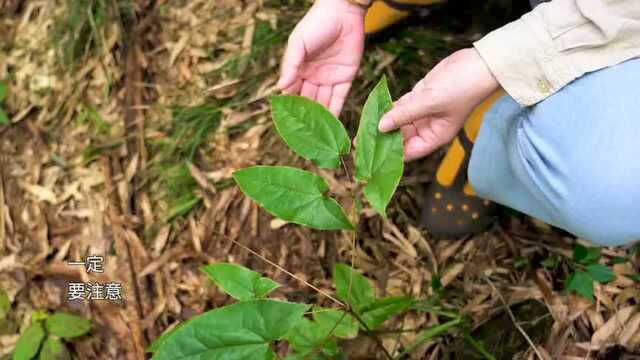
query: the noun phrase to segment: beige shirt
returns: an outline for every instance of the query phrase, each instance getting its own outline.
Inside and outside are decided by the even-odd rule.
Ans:
[[[532,105],[548,97],[575,79],[587,73],[617,64],[629,59],[640,56],[640,0],[556,0],[540,5],[520,19],[490,33],[473,44],[503,88],[517,101],[522,105]]]

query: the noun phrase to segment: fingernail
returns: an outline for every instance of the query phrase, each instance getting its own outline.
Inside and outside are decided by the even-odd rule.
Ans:
[[[386,115],[384,115],[379,123],[379,131],[384,132],[390,131],[394,128],[394,124],[393,120],[390,116]]]

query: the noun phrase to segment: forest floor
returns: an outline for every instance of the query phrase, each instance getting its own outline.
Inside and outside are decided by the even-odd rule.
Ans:
[[[0,125],[0,287],[9,297],[12,308],[0,326],[0,359],[8,356],[36,311],[68,311],[89,318],[94,325],[91,333],[67,344],[76,359],[144,359],[147,346],[164,331],[189,318],[230,301],[198,268],[212,262],[234,262],[264,273],[283,285],[276,293],[279,298],[312,304],[329,304],[317,292],[279,269],[283,268],[328,293],[333,292],[331,270],[336,262],[352,263],[374,282],[380,294],[407,295],[429,300],[437,290],[443,304],[464,316],[469,332],[498,359],[628,359],[640,357],[640,284],[632,279],[640,268],[640,257],[634,249],[604,248],[600,262],[612,268],[617,278],[606,284],[595,284],[595,302],[565,291],[565,282],[573,270],[572,254],[575,244],[586,242],[513,211],[505,210],[499,221],[485,233],[460,239],[435,238],[419,226],[420,206],[425,187],[432,179],[443,150],[408,165],[386,221],[366,209],[355,248],[346,233],[314,231],[275,220],[239,191],[230,176],[235,170],[257,164],[311,165],[295,157],[278,136],[270,119],[268,97],[275,93],[279,62],[288,34],[310,4],[301,0],[96,1],[0,0],[0,81],[9,84],[9,95],[1,106],[10,116],[10,124]],[[435,63],[456,49],[467,47],[489,29],[516,18],[519,12],[510,1],[495,0],[484,3],[468,1],[442,7],[368,40],[365,59],[342,118],[352,136],[357,129],[359,111],[380,76],[387,74],[394,99],[412,87]],[[435,313],[412,311],[388,324],[380,338],[389,352],[407,347],[422,330],[443,322]],[[462,329],[440,335],[412,351],[411,359],[471,359],[480,358],[464,340]],[[68,301],[68,282],[121,284],[123,301]],[[349,359],[382,359],[379,345],[364,336],[341,344]],[[105,271],[98,274],[68,263],[94,255],[105,255]],[[343,170],[323,170],[334,192],[340,194],[346,175]],[[268,264],[248,249],[277,264],[280,268]]]

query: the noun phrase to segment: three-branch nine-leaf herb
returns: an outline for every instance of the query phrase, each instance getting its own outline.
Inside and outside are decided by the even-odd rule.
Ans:
[[[241,190],[270,213],[286,221],[322,230],[355,230],[353,225],[338,202],[329,196],[329,187],[326,181],[312,172],[285,166],[255,166],[235,171],[234,178]],[[363,194],[375,210],[386,217],[386,209],[398,185],[403,172],[403,141],[400,131],[387,134],[378,132],[378,124],[382,116],[391,109],[392,103],[386,80],[384,76],[371,93],[363,109],[357,137],[357,147],[355,156],[356,177],[364,186]],[[350,152],[351,139],[341,122],[321,104],[299,96],[280,95],[271,98],[273,120],[279,134],[290,148],[300,156],[313,162],[321,168],[339,168],[343,156]]]

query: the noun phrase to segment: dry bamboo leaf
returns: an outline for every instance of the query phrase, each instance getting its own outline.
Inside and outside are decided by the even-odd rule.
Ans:
[[[465,267],[465,264],[461,263],[457,263],[448,267],[444,270],[444,274],[442,275],[441,280],[442,285],[446,287],[448,285],[459,275],[461,274]]]
[[[596,330],[591,339],[591,346],[596,349],[598,349],[602,346],[620,330],[627,322],[633,313],[634,314],[636,311],[635,306],[629,306],[618,310],[603,326]]]
[[[51,204],[57,204],[57,198],[55,194],[51,189],[35,184],[30,184],[22,182],[20,185],[24,190],[35,197],[39,201],[45,201]]]
[[[289,223],[287,221],[277,218],[275,218],[270,221],[270,227],[272,230],[279,229]]]
[[[189,40],[189,33],[183,33],[177,42],[172,44],[167,44],[165,48],[171,49],[170,51],[169,62],[168,66],[171,67],[174,65],[176,60],[180,54],[186,47]]]
[[[158,232],[152,243],[152,256],[155,258],[159,257],[163,250],[166,244],[169,237],[170,231],[170,226],[163,226]]]
[[[631,346],[630,341],[635,334],[640,332],[640,313],[636,313],[631,317],[625,325],[621,332],[619,336],[619,343],[624,346]]]

